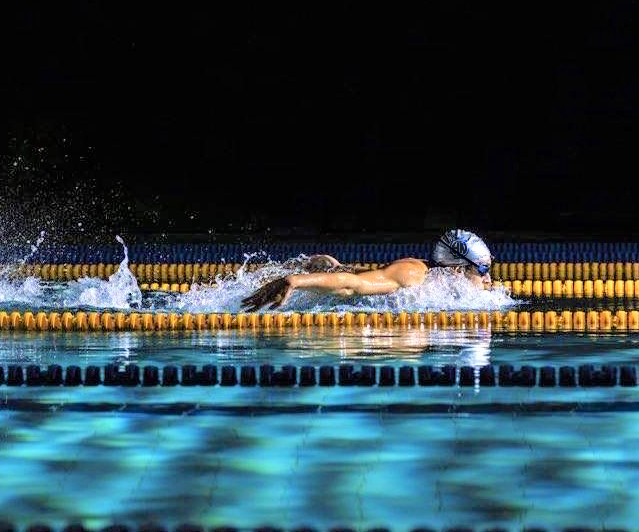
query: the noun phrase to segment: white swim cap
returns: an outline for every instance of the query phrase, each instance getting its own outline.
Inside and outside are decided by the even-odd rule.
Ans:
[[[446,232],[435,245],[432,255],[432,261],[437,264],[443,266],[455,266],[472,265],[479,266],[482,270],[491,265],[491,254],[485,242],[479,237],[471,232],[459,229],[455,229]]]

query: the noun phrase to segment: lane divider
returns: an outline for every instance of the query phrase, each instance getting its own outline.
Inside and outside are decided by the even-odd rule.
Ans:
[[[584,281],[591,280],[639,280],[639,262],[611,262],[552,262],[548,263],[544,262],[493,263],[491,270],[492,279],[514,281],[535,280],[548,281],[580,280]]]
[[[364,262],[387,262],[407,257],[427,257],[431,255],[435,243],[422,239],[418,242],[354,242],[349,238],[343,242],[334,241],[320,242],[316,239],[298,242],[287,241],[257,242],[250,238],[243,241],[207,242],[142,242],[129,244],[128,252],[132,262],[141,263],[190,263],[243,262],[246,254],[282,260],[301,255],[330,254],[345,263]],[[496,261],[517,263],[536,262],[569,262],[574,263],[611,261],[616,262],[639,261],[639,242],[581,242],[491,242],[490,247]],[[45,242],[34,252],[28,244],[18,245],[0,244],[0,255],[18,260],[29,254],[31,262],[46,263],[112,263],[121,261],[122,249],[119,244],[66,244]]]
[[[283,404],[265,403],[237,405],[215,402],[204,403],[200,401],[196,402],[137,403],[133,402],[71,402],[61,401],[55,403],[55,412],[78,412],[84,414],[114,412],[120,414],[135,414],[149,416],[161,416],[224,415],[229,416],[300,415],[327,414],[340,413],[350,415],[354,413],[386,415],[413,415],[417,414],[445,416],[458,415],[487,415],[494,414],[516,416],[535,414],[548,414],[555,415],[560,412],[571,414],[610,414],[615,415],[621,412],[639,412],[639,401],[554,401],[469,403],[446,402],[372,403],[354,403],[338,404],[323,402],[319,403]],[[2,410],[7,411],[51,414],[52,402],[29,399],[8,397],[3,399]],[[586,532],[583,528],[572,530],[566,528],[564,532]],[[464,529],[447,529],[447,532],[468,532]],[[277,532],[268,528],[262,532]],[[106,528],[104,532],[119,532]],[[329,532],[343,532],[340,528]],[[0,532],[6,530],[0,527]]]
[[[566,388],[585,387],[637,387],[637,374],[635,366],[625,365],[619,366],[603,365],[599,368],[589,365],[552,367],[548,366],[537,368],[527,364],[515,370],[512,365],[504,364],[497,366],[490,365],[479,367],[446,365],[438,368],[428,365],[395,367],[387,365],[381,366],[363,365],[358,369],[349,364],[340,365],[304,366],[284,365],[279,369],[267,364],[258,367],[247,365],[236,367],[232,365],[217,366],[209,364],[198,369],[195,365],[168,365],[161,368],[154,365],[140,367],[135,364],[130,364],[121,369],[116,364],[107,364],[103,369],[98,366],[87,366],[84,371],[78,366],[49,365],[46,369],[36,365],[9,365],[6,369],[0,365],[0,385],[15,386],[143,386],[147,387],[196,386],[218,386],[266,387],[293,386],[306,387],[319,386],[412,387],[417,386],[472,387],[478,384],[485,387],[562,387]]]
[[[548,280],[544,281],[536,280],[493,282],[492,287],[504,286],[514,297],[559,298],[593,299],[616,298],[633,299],[639,296],[639,280],[598,280],[568,280],[564,281],[558,280],[552,281]]]
[[[639,281],[639,262],[592,262],[574,263],[570,262],[530,263],[492,263],[491,274],[493,279],[504,281],[565,281],[569,280],[578,281],[609,281]],[[178,283],[211,282],[219,275],[225,276],[236,272],[242,267],[241,263],[161,263],[145,264],[131,263],[129,268],[140,283]],[[65,264],[39,264],[5,265],[12,274],[19,277],[34,276],[49,281],[65,281],[76,280],[83,277],[95,277],[106,279],[118,270],[119,264],[98,263],[94,264]],[[354,263],[350,265],[371,269],[383,267],[385,263]],[[255,271],[265,264],[248,264],[245,268],[249,271]]]
[[[192,285],[188,283],[141,283],[139,286],[140,290],[145,291],[159,291],[164,292],[185,293],[190,291],[193,286],[198,286],[202,288],[210,288],[216,286],[215,284],[210,284],[206,285],[204,284]]]
[[[156,282],[160,283],[211,282],[219,275],[225,276],[238,272],[243,264],[237,263],[222,263],[181,264],[174,263],[140,264],[130,263],[129,268],[139,283],[147,283]],[[85,277],[95,277],[105,280],[119,269],[119,264],[74,264],[67,263],[63,264],[39,264],[5,265],[9,274],[18,277],[39,277],[46,281],[57,281],[61,282],[75,280]],[[261,268],[264,264],[248,264],[245,270],[254,271]]]
[[[201,313],[197,314],[118,312],[52,311],[0,311],[0,330],[29,331],[79,331],[83,332],[154,331],[227,330],[233,329],[246,330],[288,330],[312,327],[328,329],[342,327],[387,329],[392,328],[457,329],[491,329],[495,331],[584,331],[595,332],[628,331],[639,332],[639,311],[611,310],[513,311],[508,312],[492,311],[417,312],[381,313],[297,313],[259,314]]]
[[[590,262],[583,263],[493,263],[491,270],[492,277],[497,280],[518,280],[522,281],[527,280],[535,281],[574,280],[591,281],[600,280],[639,280],[639,262],[608,262],[604,263]],[[225,275],[237,272],[242,265],[238,263],[198,264],[168,264],[131,264],[130,268],[140,282],[197,282],[201,280],[213,280],[217,274]],[[383,267],[385,263],[355,263],[349,265],[370,269],[377,269]],[[263,264],[248,264],[247,271],[254,271],[264,266]],[[100,264],[95,267],[96,273],[100,274]]]

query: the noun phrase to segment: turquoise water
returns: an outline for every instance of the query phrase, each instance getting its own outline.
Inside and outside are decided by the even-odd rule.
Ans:
[[[639,465],[635,451],[639,442],[639,404],[635,388],[584,389],[340,387],[282,388],[207,387],[143,388],[18,388],[0,385],[0,509],[3,519],[22,525],[38,521],[59,525],[80,521],[93,528],[116,522],[135,524],[152,520],[168,525],[184,522],[251,527],[268,524],[289,528],[305,524],[323,529],[340,524],[360,529],[378,526],[407,531],[412,527],[542,526],[552,529],[570,526],[633,527],[639,503]],[[124,364],[293,364],[476,365],[508,363],[518,365],[638,364],[639,338],[633,335],[544,334],[519,335],[481,331],[372,331],[368,334],[327,334],[311,329],[283,335],[248,332],[73,334],[3,332],[0,336],[0,363],[81,365]]]
[[[406,330],[366,329],[363,334],[357,329],[327,329],[313,328],[283,331],[222,331],[87,333],[68,333],[0,331],[0,364],[73,364],[81,366],[114,363],[128,363],[165,365],[196,364],[279,364],[315,365],[339,363],[401,365],[413,363],[437,365],[449,364],[474,366],[505,363],[537,365],[612,364],[630,364],[639,362],[639,335],[620,333],[599,334],[581,333],[524,333],[492,332],[488,330]]]

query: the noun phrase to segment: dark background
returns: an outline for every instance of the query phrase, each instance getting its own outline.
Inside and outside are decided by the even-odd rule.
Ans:
[[[80,1],[14,5],[2,20],[4,80],[1,93],[9,119],[2,157],[3,217],[32,232],[44,228],[62,238],[100,238],[117,233],[169,235],[198,233],[214,240],[226,232],[287,237],[353,233],[433,234],[452,224],[517,241],[535,234],[555,238],[626,239],[638,234],[636,208],[639,198],[636,128],[639,111],[637,2],[605,2],[598,5],[515,3],[505,9],[502,5],[446,0],[424,2],[414,8],[344,2],[317,7],[243,3],[234,10],[216,3],[151,5]]]

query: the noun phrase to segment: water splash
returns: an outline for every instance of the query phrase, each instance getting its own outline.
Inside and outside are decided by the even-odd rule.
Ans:
[[[282,263],[271,261],[256,271],[248,271],[249,256],[236,274],[225,278],[217,277],[215,286],[193,285],[188,293],[180,294],[142,294],[135,278],[128,268],[128,250],[123,240],[118,235],[116,239],[123,247],[124,257],[118,270],[105,281],[97,278],[84,278],[66,283],[47,283],[35,278],[29,278],[18,281],[0,279],[0,302],[4,308],[29,306],[33,308],[138,309],[161,312],[242,312],[241,300],[268,281],[287,275],[306,272],[309,257],[301,255]],[[476,287],[462,274],[443,268],[432,268],[420,286],[400,289],[391,295],[361,296],[346,299],[298,290],[279,311],[338,312],[360,312],[452,310],[498,310],[518,304],[504,289],[484,290]]]
[[[9,278],[17,273],[20,267],[24,265],[38,250],[45,239],[46,233],[45,231],[41,231],[36,241],[32,244],[30,240],[25,241],[30,245],[30,250],[28,254],[18,259],[14,264],[10,258],[8,263],[0,264],[0,281]],[[0,259],[7,260],[7,257],[2,256]]]
[[[106,280],[86,277],[69,283],[61,295],[61,306],[68,308],[76,307],[91,308],[103,308],[122,309],[139,308],[142,303],[142,295],[136,279],[129,268],[128,249],[121,237],[117,234],[116,239],[123,247],[124,257],[119,266],[118,270]]]
[[[36,240],[35,244],[31,244],[30,249],[30,253],[19,261],[19,264],[25,264],[29,258],[30,258],[38,251],[39,247],[45,239],[46,231],[41,231],[39,236]],[[30,243],[29,241],[26,242]]]
[[[124,257],[117,271],[106,280],[85,277],[68,283],[49,283],[35,277],[28,277],[24,279],[12,279],[7,276],[0,278],[0,300],[4,308],[22,308],[26,307],[41,308],[51,308],[118,309],[122,310],[141,307],[142,303],[142,294],[138,286],[137,281],[129,269],[128,249],[121,237],[116,235],[116,239],[123,247]]]
[[[20,266],[24,265],[38,250],[45,238],[46,232],[42,230],[35,243],[30,245],[30,252],[15,263],[4,264],[0,264],[0,303],[11,302],[26,304],[42,299],[44,291],[39,278],[29,277],[23,280],[16,279],[15,276]],[[26,243],[31,243],[28,239]]]
[[[40,278],[30,277],[19,281],[15,280],[10,280],[4,277],[0,277],[0,301],[3,305],[3,309],[11,308],[13,306],[21,307],[21,306],[33,304],[36,302],[46,300],[45,290]]]
[[[504,288],[489,290],[480,289],[462,274],[446,268],[433,268],[428,273],[424,282],[419,286],[399,289],[391,295],[359,296],[346,299],[333,296],[300,291],[293,294],[288,302],[279,311],[338,312],[396,311],[461,310],[496,310],[515,305],[516,301],[508,295]],[[244,264],[233,278],[217,280],[218,287],[209,287],[193,286],[188,293],[179,296],[171,303],[178,309],[191,312],[241,312],[241,300],[268,281],[291,273],[303,273],[307,258],[302,255],[283,264],[271,262],[256,272],[247,271]]]

